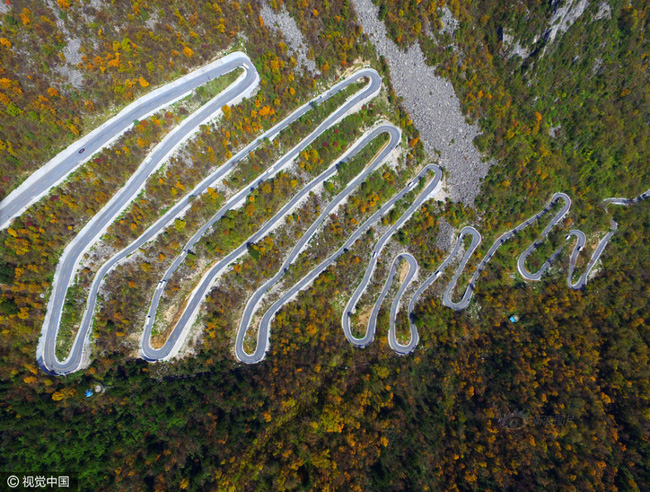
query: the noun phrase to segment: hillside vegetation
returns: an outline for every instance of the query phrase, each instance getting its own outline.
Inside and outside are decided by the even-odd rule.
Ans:
[[[336,179],[294,213],[288,226],[254,245],[208,296],[190,357],[152,365],[135,357],[144,311],[159,277],[189,235],[219,207],[227,193],[251,181],[330,113],[331,106],[319,107],[245,161],[224,188],[197,199],[187,217],[109,277],[94,327],[91,366],[67,377],[48,376],[37,366],[35,355],[56,264],[63,248],[110,198],[152,147],[174,126],[228,81],[221,80],[132,128],[0,233],[0,416],[1,470],[19,472],[61,471],[77,476],[83,488],[101,490],[527,490],[544,488],[578,490],[643,490],[650,481],[650,376],[649,204],[607,209],[620,225],[585,290],[571,291],[565,283],[567,252],[541,283],[527,284],[517,275],[515,261],[544,223],[498,252],[479,281],[472,307],[459,313],[442,306],[440,286],[426,293],[415,311],[421,341],[413,355],[398,358],[386,344],[387,316],[383,311],[374,343],[364,350],[354,349],[341,333],[341,311],[359,281],[378,235],[368,234],[275,317],[267,359],[253,367],[236,363],[232,347],[246,293],[274,274],[295,235],[307,227],[322,204],[371,158],[383,141],[376,142]],[[56,153],[139,96],[236,48],[248,53],[261,76],[260,91],[206,127],[156,175],[101,242],[98,258],[132,241],[168,207],[245,144],[356,67],[367,63],[381,72],[387,87],[377,99],[317,139],[292,169],[253,193],[246,206],[218,223],[180,272],[165,305],[173,311],[207,263],[219,258],[290,197],[293,188],[329,165],[368,127],[383,117],[402,127],[405,142],[394,168],[381,168],[326,223],[318,244],[311,245],[289,273],[296,276],[312,267],[435,156],[426,156],[416,130],[391,86],[390,73],[365,36],[349,0],[271,0],[273,11],[290,13],[303,37],[305,62],[280,32],[264,23],[258,2],[137,0],[32,2],[15,0],[0,7],[0,200]],[[637,1],[580,2],[394,1],[376,1],[393,41],[403,48],[419,43],[429,63],[453,85],[467,117],[480,125],[475,145],[493,162],[474,207],[430,200],[397,234],[382,257],[375,278],[382,282],[395,254],[406,249],[416,257],[424,274],[433,272],[447,255],[443,234],[474,223],[484,235],[484,244],[542,208],[555,191],[568,192],[575,203],[562,231],[578,226],[587,233],[591,248],[610,226],[600,200],[614,196],[633,197],[649,188],[647,4]],[[68,293],[68,340],[72,336],[93,268],[81,269],[77,286]],[[84,391],[100,381],[107,391],[85,399]],[[548,243],[563,242],[564,231]]]

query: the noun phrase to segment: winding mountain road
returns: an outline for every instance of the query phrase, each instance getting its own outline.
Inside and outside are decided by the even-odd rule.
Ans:
[[[381,80],[377,72],[371,69],[364,69],[358,71],[325,93],[318,96],[306,108],[311,108],[314,104],[322,102],[355,82],[367,78],[369,82],[363,89],[349,98],[329,116],[312,132],[271,166],[253,183],[246,186],[236,194],[203,226],[195,234],[183,248],[183,253],[174,261],[165,274],[154,294],[145,323],[140,352],[144,359],[152,361],[169,359],[178,352],[192,325],[197,312],[211,285],[226,267],[247,251],[249,243],[253,243],[262,238],[300,202],[315,188],[336,172],[336,167],[332,166],[305,187],[296,195],[271,219],[265,223],[261,229],[212,267],[202,278],[198,285],[192,292],[180,317],[163,346],[155,349],[151,344],[151,336],[160,300],[167,282],[173,273],[185,259],[187,254],[214,224],[225,216],[227,212],[243,202],[249,193],[292,163],[317,137],[340,121],[346,114],[378,95],[381,85]],[[281,128],[272,128],[268,133],[275,133],[282,130],[296,120],[292,118],[280,124]]]
[[[356,241],[393,208],[395,204],[413,190],[418,181],[422,179],[431,171],[435,173],[434,177],[415,200],[412,206],[408,208],[407,213],[416,205],[418,207],[439,189],[442,170],[437,165],[428,165],[420,172],[418,176],[399,192],[390,199],[356,229],[337,251],[324,260],[284,293],[280,298],[273,303],[263,315],[258,329],[257,348],[253,354],[246,353],[243,347],[245,334],[249,327],[250,323],[242,322],[240,325],[235,346],[236,357],[241,361],[250,364],[260,362],[264,357],[269,346],[270,326],[277,312],[294,298],[301,291],[309,287],[315,279],[352,247]],[[349,311],[344,310],[343,318],[350,316]],[[365,342],[364,346],[371,342],[371,338]],[[367,284],[362,283],[361,287],[365,288]]]
[[[12,219],[22,214],[27,208],[49,192],[51,188],[59,184],[72,172],[89,159],[98,151],[109,145],[133,124],[135,120],[141,120],[186,96],[198,87],[241,67],[246,72],[219,95],[192,115],[192,119],[210,118],[225,104],[235,104],[244,97],[249,96],[259,83],[259,77],[255,68],[247,55],[242,52],[234,52],[210,64],[192,72],[141,97],[123,109],[118,114],[65,149],[29,177],[0,203],[0,230],[9,226]],[[188,121],[176,129],[173,137],[167,140],[165,149],[158,145],[160,152],[175,148],[195,127]],[[148,168],[140,167],[132,177],[134,184],[141,181],[140,177],[146,177]],[[126,192],[122,194],[130,200],[131,196]],[[150,166],[155,166],[155,162],[150,162]]]
[[[357,287],[345,308],[342,315],[342,326],[346,337],[350,343],[357,347],[363,348],[370,344],[374,338],[376,322],[376,312],[374,318],[372,314],[369,323],[369,328],[362,338],[358,338],[353,335],[350,323],[350,317],[356,310],[356,306],[363,293],[366,289],[372,277],[377,264],[378,259],[385,245],[392,237],[430,197],[436,194],[440,191],[441,187],[440,181],[442,176],[442,170],[436,166],[427,166],[424,171],[433,170],[435,173],[434,178],[416,198],[404,213],[399,218],[381,237],[374,246],[369,264],[360,285]],[[406,190],[414,189],[416,182],[415,180],[407,185]],[[420,174],[419,178],[422,179],[425,174]]]
[[[172,330],[171,334],[162,348],[158,349],[151,347],[151,328],[160,297],[162,288],[157,289],[154,299],[150,307],[141,346],[141,354],[144,359],[152,361],[165,359],[174,355],[174,347],[178,350],[179,346],[178,341],[184,339],[204,299],[215,280],[224,273],[231,264],[248,251],[249,244],[255,243],[262,239],[294,210],[312,192],[335,174],[337,170],[337,165],[333,164],[311,181],[294,196],[269,220],[256,232],[218,262],[205,273],[197,286],[191,293],[179,320]],[[379,127],[363,136],[353,145],[350,157],[355,155],[379,134],[387,131],[385,127]],[[297,244],[305,244],[309,238],[307,232],[301,238]],[[221,218],[227,211],[226,206],[214,216]],[[397,130],[397,140],[393,148],[399,143],[400,133],[395,127],[391,126],[391,130]],[[236,195],[231,201],[236,203],[242,199]],[[244,197],[248,194],[248,189],[243,189]],[[349,186],[345,189],[350,191],[354,188]],[[369,175],[370,171],[366,171],[363,176]],[[283,157],[278,163],[285,162]]]
[[[308,136],[251,184],[249,184],[234,197],[206,224],[195,234],[165,274],[154,294],[142,339],[141,354],[146,360],[161,360],[176,355],[188,330],[174,329],[162,348],[156,349],[151,346],[151,332],[156,309],[166,282],[186,257],[189,250],[207,230],[229,210],[233,208],[255,187],[290,164],[299,154],[322,133],[378,94],[381,87],[381,79],[375,70],[363,68],[305,104],[246,146],[212,174],[206,178],[143,233],[140,237],[116,254],[100,267],[91,285],[85,311],[71,351],[65,360],[59,361],[56,355],[56,342],[67,291],[73,280],[80,258],[138,193],[147,177],[169,157],[183,140],[171,140],[179,132],[180,126],[166,137],[148,156],[138,170],[138,187],[129,185],[136,175],[132,177],[124,188],[101,210],[64,251],[58,266],[37,352],[37,360],[44,369],[55,374],[67,374],[78,370],[84,362],[83,356],[88,350],[89,337],[97,301],[97,295],[104,278],[113,268],[155,237],[188,209],[191,204],[190,199],[203,193],[230,173],[237,164],[266,140],[271,140],[318,104],[323,102],[359,80],[368,79],[366,86],[360,91],[349,98]],[[184,121],[186,136],[226,104],[233,104],[242,96],[229,88]],[[188,311],[199,306],[196,295],[191,300],[178,325],[184,328],[191,317]],[[255,70],[252,64],[244,66],[245,70]],[[254,81],[259,80],[255,71]],[[151,164],[143,171],[143,165]]]
[[[454,302],[452,297],[462,272],[482,240],[480,233],[471,225],[462,229],[451,252],[435,272],[416,289],[408,305],[410,340],[404,345],[397,339],[395,323],[405,293],[418,275],[418,263],[412,255],[404,252],[394,259],[389,275],[372,310],[364,337],[358,338],[352,334],[351,317],[372,278],[379,258],[386,244],[426,201],[438,194],[443,169],[435,165],[429,165],[353,232],[340,248],[287,290],[268,308],[259,321],[256,350],[249,354],[244,348],[246,335],[265,296],[283,277],[328,217],[386,158],[401,142],[401,132],[394,126],[385,122],[367,132],[351,146],[344,156],[301,189],[269,220],[244,242],[215,264],[201,279],[189,297],[177,323],[161,348],[152,347],[151,340],[155,317],[167,282],[197,243],[227,212],[240,206],[254,188],[284,169],[320,135],[377,95],[381,88],[381,77],[372,69],[360,70],[302,106],[253,141],[202,181],[135,240],[101,266],[92,282],[81,324],[68,357],[61,362],[56,356],[56,342],[67,292],[74,279],[81,257],[104,233],[142,189],[146,181],[200,126],[217,116],[224,105],[233,105],[252,94],[260,80],[254,66],[245,54],[237,51],[139,99],[110,120],[63,151],[29,178],[0,204],[0,229],[46,193],[98,150],[110,144],[137,119],[141,119],[186,95],[200,85],[238,68],[245,71],[236,81],[172,130],[148,155],[131,178],[91,220],[65,249],[57,266],[36,357],[43,370],[55,374],[67,374],[79,370],[89,356],[89,339],[99,290],[105,277],[113,268],[155,237],[189,209],[191,198],[201,194],[224,178],[252,151],[267,140],[271,140],[314,107],[356,82],[367,79],[367,86],[351,96],[324,120],[317,128],[258,177],[239,191],[195,233],[164,274],[153,295],[141,338],[140,355],[148,361],[167,360],[178,353],[215,279],[224,273],[230,264],[248,250],[248,245],[263,238],[311,193],[337,172],[338,163],[349,161],[379,134],[388,133],[389,141],[362,172],[353,179],[327,206],[287,255],[279,271],[253,294],[245,306],[235,343],[235,357],[247,364],[260,362],[268,351],[271,324],[277,312],[331,266],[389,211],[432,172],[433,176],[402,215],[388,228],[375,245],[363,278],[343,310],[341,321],[344,335],[356,347],[366,347],[374,339],[379,311],[397,275],[399,263],[407,261],[408,270],[391,305],[388,343],[397,354],[404,355],[414,351],[419,339],[413,311],[420,297],[444,272],[458,254],[468,235],[472,240],[443,294],[443,304],[455,310],[465,309],[470,303],[479,276],[501,245],[543,217],[561,200],[563,205],[536,240],[518,257],[517,268],[523,278],[530,281],[539,281],[564,248],[559,248],[534,274],[528,271],[524,263],[570,210],[572,200],[564,193],[556,193],[543,210],[500,236],[476,268],[460,301]],[[569,262],[567,284],[574,289],[583,288],[591,271],[618,227],[613,219],[611,229],[598,245],[580,279],[572,282],[577,260],[586,243],[585,233],[572,229],[566,237],[568,243],[574,236],[576,240]],[[633,199],[615,198],[604,200],[603,205],[631,205],[650,197],[650,190]]]
[[[318,217],[301,237],[285,259],[277,274],[255,291],[248,301],[243,313],[235,344],[235,352],[238,359],[243,362],[250,363],[260,362],[267,350],[270,331],[270,323],[262,323],[258,336],[257,348],[253,354],[246,353],[244,349],[244,339],[256,310],[265,294],[282,279],[290,266],[314,236],[319,228],[336,208],[377,169],[379,165],[383,163],[388,155],[401,143],[401,131],[392,124],[383,124],[368,132],[357,141],[345,158],[340,162],[347,162],[360,152],[367,145],[382,133],[388,133],[389,141],[367,167],[349,183],[344,190],[331,200]],[[337,170],[338,164],[328,168],[326,180]],[[290,289],[283,297],[290,297],[294,294]],[[336,260],[332,259],[330,263]]]
[[[394,260],[388,277],[378,299],[374,305],[369,323],[369,330],[375,331],[376,322],[382,303],[394,281],[396,275],[401,261],[406,261],[408,268],[406,275],[391,305],[389,321],[388,343],[392,350],[401,355],[406,355],[412,352],[417,345],[419,338],[418,332],[412,325],[410,328],[410,338],[408,344],[403,344],[398,341],[396,331],[396,321],[401,301],[407,288],[415,279],[419,269],[417,261],[410,253],[401,253]]]
[[[399,254],[393,262],[389,275],[370,316],[367,333],[374,333],[377,318],[382,304],[394,280],[399,262],[406,259],[410,268],[391,305],[388,339],[389,346],[399,355],[406,355],[416,348],[419,338],[414,315],[415,306],[423,294],[444,272],[457,255],[464,242],[465,237],[469,235],[472,239],[443,295],[443,304],[457,311],[467,308],[471,300],[479,276],[499,248],[508,240],[549,213],[556,202],[563,201],[564,205],[549,222],[541,234],[520,256],[517,261],[518,269],[523,278],[530,281],[539,281],[564,248],[557,249],[536,273],[530,273],[524,265],[525,260],[538,247],[551,231],[567,214],[571,205],[571,199],[565,193],[556,193],[542,211],[501,235],[493,244],[486,255],[477,267],[460,301],[454,303],[452,296],[458,280],[481,241],[481,235],[474,227],[468,226],[461,230],[451,252],[439,267],[415,291],[408,305],[408,314],[410,326],[410,340],[406,345],[397,341],[395,330],[396,319],[401,301],[408,287],[414,280],[418,267],[416,259],[408,253]],[[616,232],[618,224],[612,219],[610,230],[599,243],[592,255],[584,272],[576,283],[572,281],[577,259],[586,242],[586,235],[580,230],[571,230],[566,237],[567,243],[574,235],[577,240],[570,258],[567,279],[567,285],[573,289],[582,289],[586,285],[588,277],[612,236]],[[630,205],[635,204],[650,197],[650,190],[632,199],[605,199],[602,204]],[[348,306],[356,302],[367,287],[371,276],[367,275],[355,293]],[[344,316],[342,324],[346,336],[350,329]]]
[[[70,354],[64,361],[59,361],[56,356],[56,340],[68,288],[73,280],[82,256],[106,231],[111,223],[120,215],[143,188],[148,178],[161,167],[182,144],[192,135],[195,130],[218,115],[224,105],[238,103],[245,95],[250,95],[259,82],[259,77],[254,67],[246,55],[242,53],[234,53],[228,56],[228,62],[223,70],[231,71],[240,67],[244,69],[244,75],[211,100],[189,116],[163,138],[148,155],[128,181],[88,223],[65,249],[60,259],[54,276],[53,289],[49,299],[40,341],[37,350],[37,358],[42,367],[51,372],[58,374],[64,374],[75,371],[82,364],[83,348],[89,334],[88,312],[83,316],[86,321],[78,332]],[[92,283],[89,299],[94,303],[97,295],[99,284]],[[153,236],[159,232],[164,225],[159,221],[147,231]],[[110,136],[103,133],[105,141],[111,141]],[[228,73],[213,71],[212,76]],[[63,161],[61,168],[67,169],[67,161]],[[163,98],[163,105],[168,103],[169,98]],[[39,182],[39,186],[45,186],[49,183]],[[123,125],[114,130],[120,132]],[[187,203],[189,196],[182,199]],[[196,80],[192,78],[191,83],[196,84]]]

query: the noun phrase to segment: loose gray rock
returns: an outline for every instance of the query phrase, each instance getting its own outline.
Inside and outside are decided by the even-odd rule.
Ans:
[[[418,43],[403,52],[387,37],[385,24],[378,19],[378,8],[369,0],[353,0],[352,3],[357,13],[357,18],[379,53],[387,59],[395,92],[403,98],[403,104],[420,132],[420,137],[426,151],[430,156],[434,156],[437,149],[441,154],[441,162],[448,174],[447,180],[451,199],[471,205],[480,191],[481,180],[486,176],[490,166],[490,162],[482,162],[480,154],[472,142],[478,133],[477,125],[469,125],[461,111],[460,103],[450,83],[435,74],[434,69],[426,64],[424,55]]]
[[[454,231],[451,225],[444,219],[440,217],[439,222],[439,231],[436,242],[436,248],[440,250],[445,252],[450,251],[453,245],[454,235]]]
[[[283,7],[279,14],[275,12],[264,2],[260,11],[260,15],[265,24],[275,31],[280,32],[286,41],[290,53],[295,56],[298,67],[305,69],[312,74],[320,73],[314,61],[307,57],[307,49],[302,34],[295,21]]]

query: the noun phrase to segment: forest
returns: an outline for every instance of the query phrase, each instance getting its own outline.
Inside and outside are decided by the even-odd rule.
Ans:
[[[404,210],[412,195],[274,318],[270,352],[262,363],[250,366],[236,362],[232,344],[247,296],[278,269],[295,236],[306,229],[320,208],[364,167],[385,141],[377,139],[268,238],[253,245],[209,295],[185,357],[152,365],[135,356],[143,318],[156,283],[188,238],[235,191],[258,175],[316,126],[358,86],[318,107],[246,159],[223,187],[196,198],[189,213],[108,278],[95,319],[90,367],[65,377],[48,375],[36,364],[35,355],[56,265],[62,250],[126,180],[150,150],[174,126],[238,75],[224,76],[171,107],[140,121],[0,233],[0,412],[1,472],[65,472],[76,476],[82,490],[526,490],[546,488],[577,490],[644,490],[650,482],[650,330],[649,203],[603,209],[601,200],[613,196],[633,197],[650,187],[648,172],[648,78],[647,5],[641,1],[590,3],[583,15],[553,39],[546,34],[559,2],[423,1],[376,1],[392,39],[404,49],[418,42],[431,65],[454,86],[466,117],[480,125],[476,146],[494,161],[474,208],[447,200],[427,202],[387,246],[362,307],[373,303],[395,255],[404,250],[414,255],[425,273],[434,271],[448,254],[441,233],[475,224],[485,237],[469,272],[498,235],[538,211],[557,190],[570,194],[575,204],[560,230],[530,260],[540,263],[572,227],[586,231],[591,249],[615,219],[620,225],[586,289],[574,292],[565,284],[567,251],[540,283],[526,283],[516,272],[516,258],[544,228],[544,221],[498,252],[481,277],[471,308],[458,313],[441,305],[444,282],[429,289],[415,310],[420,342],[412,355],[398,358],[386,344],[389,302],[384,303],[374,344],[360,351],[348,344],[341,330],[341,309],[360,280],[380,231]],[[102,239],[68,293],[58,356],[64,357],[77,328],[88,285],[101,261],[129,243],[204,177],[268,127],[361,65],[372,66],[383,76],[385,88],[378,98],[318,138],[289,171],[251,193],[245,207],[228,214],[200,244],[173,279],[160,311],[172,318],[206,266],[240,243],[299,188],[335,160],[366,129],[382,118],[402,127],[404,144],[394,166],[382,166],[327,222],[319,238],[288,271],[288,283],[300,278],[431,160],[391,84],[390,71],[362,31],[350,0],[271,0],[270,8],[293,16],[316,72],[300,69],[291,44],[262,20],[258,1],[118,0],[110,2],[11,0],[0,12],[0,200],[47,160],[135,98],[234,49],[249,54],[262,78],[258,92],[209,125],[147,182],[145,189]],[[106,389],[86,399],[84,392],[99,383]],[[161,322],[156,333],[160,344],[169,326]],[[526,55],[512,52],[517,43]]]

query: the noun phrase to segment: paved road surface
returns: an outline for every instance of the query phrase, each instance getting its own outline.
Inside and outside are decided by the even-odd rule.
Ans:
[[[368,83],[361,91],[350,98],[333,113],[311,134],[256,181],[254,187],[286,165],[323,132],[341,120],[345,114],[377,95],[381,87],[381,79],[375,70],[365,69],[359,71],[299,108],[286,118],[245,147],[225,164],[204,180],[143,233],[138,239],[116,254],[100,268],[92,283],[84,315],[70,354],[63,362],[56,358],[56,341],[63,307],[68,287],[74,279],[75,268],[84,252],[102,233],[138,191],[133,192],[134,186],[128,187],[134,176],[120,193],[122,208],[110,207],[111,202],[86,226],[65,251],[59,264],[37,353],[37,358],[42,367],[51,373],[64,374],[76,371],[82,364],[84,351],[88,349],[88,339],[92,324],[99,289],[104,278],[115,266],[135,252],[144,244],[152,239],[190,206],[190,198],[206,191],[208,187],[214,186],[254,149],[267,139],[272,139],[319,103],[323,102],[352,84],[367,77]],[[150,346],[151,330],[154,316],[148,318],[143,336],[142,355],[149,360],[156,360],[170,356],[176,351],[183,332],[175,330],[160,351]],[[211,114],[238,96],[229,88],[206,105],[183,122],[190,131],[202,122],[205,114]],[[164,286],[172,273],[184,259],[193,244],[219,217],[213,217],[192,239],[161,281],[154,295],[154,301],[157,305]],[[167,140],[163,140],[152,152],[144,163],[159,164],[170,155],[171,151],[163,152],[159,150]],[[248,74],[251,69],[255,73],[254,82],[258,80],[255,69],[244,66]],[[140,174],[143,184],[148,175],[143,170]],[[237,197],[248,194],[250,184]],[[227,207],[236,205],[236,200],[229,200]]]
[[[570,197],[563,193],[557,193],[552,199],[550,204],[543,210],[544,214],[550,206],[560,200],[564,201],[563,207],[547,225],[538,239],[529,246],[520,256],[517,262],[517,268],[520,273],[526,280],[535,281],[539,281],[550,267],[552,262],[555,260],[562,250],[561,248],[554,252],[549,259],[546,260],[537,272],[531,273],[527,270],[525,263],[526,259],[536,250],[547,237],[553,227],[562,220],[570,208],[572,203]]]
[[[344,333],[349,342],[355,346],[360,348],[365,347],[371,343],[374,338],[376,322],[376,312],[374,318],[371,316],[368,329],[362,338],[358,338],[353,335],[350,323],[350,317],[356,310],[356,306],[363,293],[366,289],[372,277],[380,255],[385,245],[392,237],[432,195],[435,195],[441,188],[440,181],[442,174],[442,170],[437,167],[428,167],[427,170],[432,169],[435,173],[434,178],[416,198],[399,219],[395,221],[381,237],[374,246],[369,264],[360,285],[356,289],[346,306],[343,312],[342,319],[342,325]],[[412,189],[416,183],[415,180],[407,185],[407,189]],[[424,176],[420,174],[420,179]]]
[[[388,155],[401,143],[401,131],[392,124],[383,124],[368,132],[355,143],[351,151],[346,157],[345,162],[349,161],[379,135],[383,133],[388,133],[389,141],[367,167],[349,183],[347,187],[336,196],[323,210],[319,216],[311,225],[307,231],[303,234],[287,256],[276,275],[270,279],[254,292],[245,307],[240,324],[235,344],[235,353],[239,360],[248,363],[255,363],[262,359],[268,347],[270,325],[266,324],[258,333],[258,339],[267,342],[258,343],[255,352],[251,354],[246,353],[244,349],[244,340],[254,315],[265,294],[283,278],[289,267],[298,257],[300,253],[314,236],[320,227],[335,209],[377,169],[385,160]],[[338,166],[333,166],[335,172]]]
[[[375,330],[377,317],[384,299],[393,283],[399,267],[402,261],[406,261],[408,268],[406,275],[391,305],[389,321],[388,341],[390,348],[399,355],[406,355],[412,352],[417,345],[419,340],[418,330],[413,326],[410,326],[410,335],[408,343],[404,344],[398,341],[396,331],[396,325],[397,315],[400,307],[401,301],[408,287],[415,279],[419,269],[416,259],[410,253],[402,253],[394,259],[389,275],[371,314],[371,318],[372,328],[369,323],[369,330]]]
[[[105,123],[68,147],[26,180],[0,203],[0,230],[8,227],[12,219],[22,214],[29,206],[37,201],[54,186],[60,183],[72,172],[130,127],[134,121],[142,119],[188,94],[198,87],[238,68],[244,68],[247,74],[221,94],[220,101],[225,104],[236,96],[248,92],[257,86],[259,78],[253,65],[247,55],[241,52],[236,52],[182,77],[178,80],[153,91],[135,101]],[[211,104],[213,113],[215,106]],[[83,154],[78,152],[83,148]]]
[[[239,53],[237,57],[232,57],[224,70],[231,71],[239,66],[245,70],[244,76],[189,116],[163,138],[148,155],[130,179],[96,215],[86,225],[65,249],[57,266],[39,345],[37,351],[37,358],[44,369],[57,374],[63,374],[75,371],[82,363],[83,349],[89,334],[89,326],[82,326],[77,335],[70,355],[63,361],[58,361],[55,354],[57,336],[68,287],[73,280],[81,257],[138,194],[148,179],[198,127],[208,121],[226,105],[238,100],[242,94],[249,93],[259,82],[259,78],[254,67],[246,55]],[[99,285],[94,283],[89,294],[94,304],[97,294]],[[153,235],[163,226],[157,222],[153,229]],[[115,127],[114,131],[119,132],[121,127]],[[110,140],[110,136],[106,135],[104,140]]]
[[[501,235],[494,243],[475,271],[461,300],[455,304],[451,298],[457,282],[468,261],[480,243],[481,235],[476,229],[470,226],[462,229],[451,252],[438,269],[417,288],[408,305],[408,313],[411,334],[409,343],[405,345],[399,344],[395,338],[395,324],[400,302],[417,269],[417,261],[409,254],[401,254],[394,260],[391,272],[373,312],[375,316],[379,314],[379,308],[393,281],[398,263],[403,258],[409,262],[409,271],[392,304],[390,315],[389,344],[394,351],[400,355],[408,354],[414,350],[418,341],[418,335],[414,314],[415,306],[425,291],[438,279],[457,254],[467,235],[472,235],[472,240],[443,295],[443,304],[455,310],[465,309],[470,303],[476,283],[481,273],[501,245],[548,213],[557,201],[561,200],[565,203],[546,227],[540,236],[518,259],[518,268],[521,274],[526,280],[535,281],[541,278],[540,272],[545,273],[563,248],[556,250],[537,273],[532,274],[524,267],[524,261],[541,243],[548,235],[553,227],[559,223],[569,210],[572,201],[566,194],[558,193],[551,198],[548,204],[542,211]],[[572,281],[577,259],[586,242],[586,235],[580,230],[571,230],[566,237],[567,242],[575,235],[577,240],[570,258],[567,279],[568,286],[574,289],[582,289],[586,285],[589,274],[602,254],[609,241],[619,225],[612,219],[610,230],[600,242],[592,255],[584,272],[576,283]],[[635,204],[650,197],[650,190],[633,199],[604,199],[603,204],[630,205]]]
[[[336,166],[332,166],[293,197],[273,218],[266,222],[262,228],[209,270],[203,277],[192,293],[178,322],[162,347],[154,348],[151,344],[151,333],[160,299],[167,281],[185,258],[187,253],[216,222],[245,199],[248,194],[265,180],[271,178],[294,161],[315,139],[338,122],[350,111],[375,97],[379,92],[381,85],[381,79],[375,70],[365,69],[357,72],[326,93],[317,97],[315,101],[322,102],[354,82],[367,78],[369,83],[359,92],[349,98],[329,116],[310,134],[263,173],[252,185],[248,185],[230,199],[190,240],[183,249],[184,253],[175,260],[164,276],[155,293],[145,323],[140,352],[142,357],[151,361],[167,359],[177,353],[191,327],[198,310],[211,285],[226,267],[247,251],[249,243],[253,243],[264,237],[288,213],[314,189],[336,172]]]
[[[425,177],[431,170],[435,173],[434,177],[416,199],[406,213],[409,213],[414,206],[416,211],[430,196],[439,190],[442,171],[438,166],[430,165],[423,169],[415,179],[389,200],[360,226],[344,243],[337,251],[323,261],[283,294],[279,299],[274,302],[264,314],[260,322],[257,341],[257,348],[253,354],[247,354],[243,349],[243,342],[245,333],[248,328],[248,324],[242,323],[238,332],[235,348],[237,358],[246,363],[256,363],[262,360],[269,346],[270,326],[277,312],[294,298],[301,291],[309,287],[314,280],[330,266],[334,264],[356,241],[387,214],[397,202],[414,189],[417,182]],[[345,309],[342,317],[349,317],[349,312]]]

